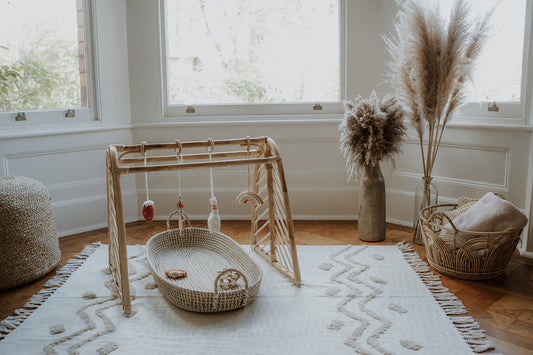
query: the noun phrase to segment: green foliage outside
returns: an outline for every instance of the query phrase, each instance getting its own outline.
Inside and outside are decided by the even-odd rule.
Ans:
[[[8,46],[0,45],[0,111],[20,111],[75,107],[79,107],[81,102],[79,65],[76,46],[70,42],[63,40],[46,38],[46,31],[39,31],[39,38],[35,38],[18,49],[15,56]]]

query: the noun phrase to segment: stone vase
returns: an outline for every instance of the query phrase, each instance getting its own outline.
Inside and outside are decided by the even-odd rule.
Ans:
[[[385,186],[384,179],[379,164],[364,166],[361,170],[359,191],[360,195],[359,202],[358,227],[359,239],[364,241],[375,242],[384,241],[386,234],[386,201]]]

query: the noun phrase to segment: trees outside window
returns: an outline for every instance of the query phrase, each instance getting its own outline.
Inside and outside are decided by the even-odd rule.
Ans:
[[[168,101],[170,105],[205,104],[297,103],[306,102],[340,102],[339,65],[340,52],[339,35],[339,0],[271,0],[267,1],[245,0],[212,1],[208,0],[167,0],[165,4]]]
[[[0,112],[13,111],[46,110],[53,109],[87,107],[88,103],[83,6],[81,0],[49,0],[45,1],[35,0],[7,1],[0,1]]]

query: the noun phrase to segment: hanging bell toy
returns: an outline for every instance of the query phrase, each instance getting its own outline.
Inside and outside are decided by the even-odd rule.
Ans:
[[[149,224],[153,219],[155,215],[155,202],[149,199],[148,178],[148,174],[149,173],[145,172],[145,181],[146,199],[143,203],[141,211],[143,217]],[[141,153],[144,158],[144,166],[147,167],[147,157],[144,146],[146,142],[143,142],[141,148]]]

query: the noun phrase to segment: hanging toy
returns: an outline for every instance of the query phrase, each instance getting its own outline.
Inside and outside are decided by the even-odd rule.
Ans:
[[[251,202],[254,206],[258,206],[264,203],[263,199],[259,195],[259,194],[251,190],[250,175],[250,167],[249,163],[247,167],[248,171],[247,173],[248,181],[248,189],[240,193],[236,198],[236,202],[243,205]],[[252,157],[250,151],[251,145],[251,140],[249,136],[247,138],[247,146],[248,158]]]
[[[221,221],[217,205],[217,200],[214,194],[213,169],[214,168],[210,167],[210,188],[211,196],[209,200],[211,207],[211,211],[208,218],[208,228],[211,233],[220,232]],[[214,149],[214,142],[212,138],[209,138],[208,141],[210,143],[210,147],[208,149],[209,157],[209,161],[212,162],[212,153]]]
[[[181,235],[183,231],[185,217],[185,213],[183,212],[184,206],[184,201],[182,195],[181,177],[181,173],[179,169],[178,170],[178,196],[177,207],[179,214],[179,224],[178,226],[180,234]],[[181,154],[182,150],[182,146],[181,141],[177,140],[176,143],[177,143],[178,149],[176,152],[178,163],[181,164],[183,163],[183,157]]]
[[[148,224],[152,221],[155,215],[155,202],[149,199],[148,178],[148,172],[144,172],[145,180],[146,199],[143,203],[141,211],[143,217]],[[147,156],[144,147],[145,142],[143,142],[141,148],[141,152],[144,157],[144,166],[147,167]]]

